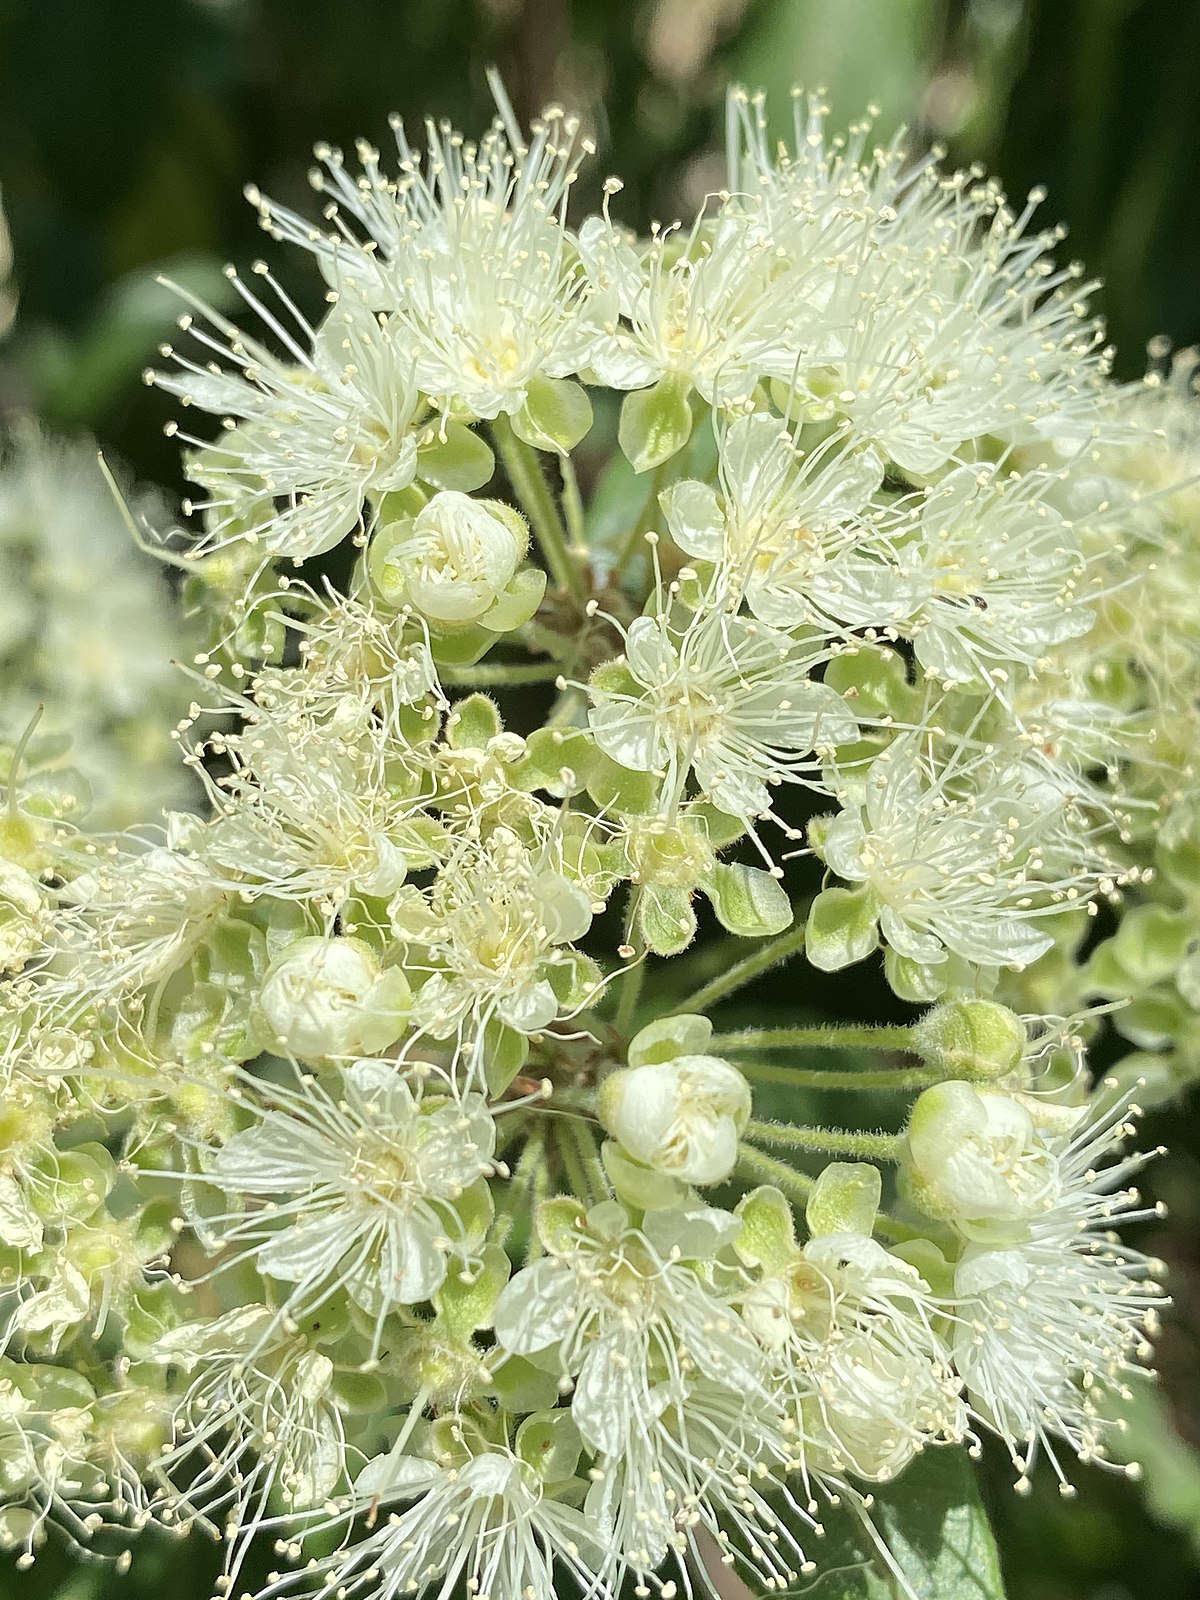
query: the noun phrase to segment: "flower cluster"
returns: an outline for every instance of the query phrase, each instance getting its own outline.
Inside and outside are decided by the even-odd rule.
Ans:
[[[259,1530],[272,1530],[283,1564],[261,1592],[550,1600],[564,1578],[591,1596],[674,1591],[723,1561],[776,1590],[820,1569],[826,1508],[870,1503],[922,1451],[1002,1439],[1024,1485],[1037,1457],[1103,1461],[1162,1303],[1155,1263],[1114,1231],[1153,1214],[1131,1186],[1134,1106],[1110,1081],[1092,1091],[1073,1013],[1151,942],[1153,974],[1194,1004],[1195,790],[1186,746],[1198,650],[1186,579],[1151,556],[1196,532],[1194,489],[1172,486],[1192,401],[1115,387],[1085,284],[992,182],[827,135],[820,101],[797,99],[794,148],[772,151],[760,101],[730,96],[728,185],[691,224],[637,237],[612,216],[620,185],[577,227],[568,205],[588,145],[559,110],[522,135],[499,89],[500,116],[478,144],[431,124],[424,151],[318,150],[316,220],[250,192],[267,234],[313,255],[327,309],[312,323],[262,264],[233,280],[256,331],[192,303],[151,381],[217,425],[181,436],[198,497],[167,545],[207,631],[175,738],[208,808],[114,836],[57,801],[23,743],[11,750],[0,839],[0,1335],[0,1538],[31,1556],[50,1521],[82,1543],[119,1527],[207,1525],[226,1541],[226,1591]],[[886,982],[921,1015],[895,1028],[781,1026],[720,1034],[705,1013],[779,961],[805,953],[813,980],[880,951]],[[798,1110],[824,1087],[909,1096],[899,1133],[809,1125]],[[1143,900],[1095,952],[1065,1003],[1064,953],[1091,911]],[[1146,842],[1165,803],[1184,909],[1157,901]],[[1179,585],[1178,622],[1149,638],[1135,584]],[[877,1069],[801,1067],[794,1049],[875,1047]],[[585,494],[607,417],[623,501]],[[344,583],[296,570],[340,548]]]

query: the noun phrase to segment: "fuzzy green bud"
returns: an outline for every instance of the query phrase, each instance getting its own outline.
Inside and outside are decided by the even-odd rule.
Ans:
[[[958,999],[936,1007],[925,1014],[913,1028],[914,1049],[929,1066],[951,1078],[990,1081],[1004,1077],[1019,1067],[1027,1042],[1027,1031],[1021,1019],[1009,1009],[997,1003],[981,999]]]

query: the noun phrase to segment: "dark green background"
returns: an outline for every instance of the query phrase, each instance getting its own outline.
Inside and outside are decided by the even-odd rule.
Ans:
[[[387,138],[386,114],[444,116],[477,131],[491,115],[484,68],[497,62],[523,116],[558,98],[581,110],[600,149],[579,199],[585,205],[609,171],[626,180],[616,209],[633,224],[674,217],[720,180],[712,156],[726,81],[770,89],[785,124],[791,83],[827,86],[843,123],[877,100],[883,134],[907,122],[918,145],[940,138],[956,161],[983,160],[1018,197],[1036,183],[1050,187],[1045,219],[1070,223],[1069,251],[1105,280],[1099,297],[1127,377],[1142,371],[1145,341],[1162,332],[1178,345],[1200,340],[1200,0],[319,0],[0,0],[0,184],[12,238],[19,316],[0,352],[0,410],[33,409],[58,429],[89,430],[144,477],[177,486],[177,450],[160,435],[169,405],[138,378],[171,328],[175,306],[153,281],[163,269],[218,297],[223,260],[248,264],[265,244],[239,191],[247,180],[303,208],[311,144]],[[1200,1464],[1160,1428],[1146,1450],[1149,1492],[1144,1498],[1112,1477],[1081,1471],[1079,1498],[1066,1503],[1044,1482],[1029,1502],[1010,1495],[1004,1463],[989,1463],[988,1485],[1013,1600],[1192,1600],[1200,1591]],[[1171,1259],[1179,1310],[1163,1344],[1164,1389],[1176,1428],[1200,1444],[1200,1171],[1194,1109],[1185,1106],[1155,1120],[1148,1137],[1170,1139],[1175,1153],[1152,1180],[1174,1213],[1149,1246]],[[126,1580],[115,1580],[54,1548],[24,1577],[0,1566],[0,1594],[80,1600],[106,1592],[201,1600],[214,1572],[213,1554],[196,1543],[147,1549]],[[306,261],[279,264],[282,278],[311,306],[316,286]],[[754,996],[756,1020],[785,1003],[789,981],[765,981]]]

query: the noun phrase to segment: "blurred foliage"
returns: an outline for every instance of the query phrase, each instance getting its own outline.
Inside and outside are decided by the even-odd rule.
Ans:
[[[593,202],[607,172],[626,180],[615,209],[633,224],[674,217],[719,182],[720,100],[730,78],[770,91],[778,131],[788,131],[790,85],[825,86],[843,123],[875,101],[882,137],[908,123],[914,146],[941,139],[956,162],[982,160],[1019,197],[1037,183],[1049,187],[1046,220],[1070,222],[1070,249],[1105,281],[1099,295],[1127,377],[1141,372],[1145,341],[1161,331],[1179,345],[1200,339],[1200,5],[1196,0],[335,0],[0,0],[0,189],[11,235],[11,274],[0,227],[0,331],[16,293],[18,314],[0,349],[0,411],[34,410],[51,428],[87,429],[143,478],[178,488],[177,446],[160,435],[168,403],[142,386],[138,375],[172,328],[176,304],[155,281],[160,272],[217,301],[229,293],[220,265],[254,260],[263,242],[240,187],[251,179],[277,198],[304,208],[311,144],[385,138],[389,111],[416,122],[429,113],[478,130],[491,114],[484,70],[497,63],[523,116],[558,98],[578,109],[599,150],[580,202]],[[1148,1131],[1173,1145],[1148,1186],[1171,1203],[1172,1217],[1145,1245],[1169,1258],[1178,1305],[1162,1345],[1163,1384],[1131,1402],[1129,1447],[1146,1465],[1142,1497],[1115,1474],[1080,1470],[1078,1498],[1061,1499],[1047,1470],[1028,1501],[1011,1495],[1006,1462],[989,1461],[985,1480],[1012,1600],[1192,1600],[1200,1585],[1200,1367],[1200,1135],[1194,1105],[1157,1114]],[[54,1545],[28,1576],[0,1568],[0,1593],[77,1600],[119,1594],[201,1600],[217,1568],[217,1554],[196,1540],[149,1542],[124,1581]],[[774,977],[755,993],[755,1021],[798,1020],[788,978]],[[858,973],[848,994],[831,985],[821,1000],[890,1014],[886,990],[868,994]],[[286,284],[311,306],[314,288],[305,266],[276,260]]]

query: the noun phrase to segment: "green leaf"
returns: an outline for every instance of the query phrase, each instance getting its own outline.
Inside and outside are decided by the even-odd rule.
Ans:
[[[806,1591],[811,1600],[1005,1600],[996,1544],[979,1496],[974,1470],[964,1449],[928,1446],[892,1485],[880,1487],[870,1512],[837,1511],[823,1518],[829,1531],[827,1540],[810,1552],[827,1574]],[[878,1537],[878,1545],[862,1523],[868,1514]]]

